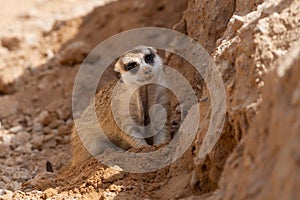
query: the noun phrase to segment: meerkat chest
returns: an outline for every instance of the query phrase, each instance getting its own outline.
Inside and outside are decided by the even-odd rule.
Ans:
[[[157,88],[153,85],[145,85],[141,87],[134,91],[128,90],[124,90],[120,92],[116,98],[117,103],[114,104],[116,105],[112,105],[117,114],[115,116],[123,119],[123,121],[126,121],[126,119],[130,118],[134,120],[134,122],[141,126],[145,126],[146,125],[150,122],[149,113],[149,109],[150,109],[152,105],[159,103],[157,97],[159,96],[157,93]]]

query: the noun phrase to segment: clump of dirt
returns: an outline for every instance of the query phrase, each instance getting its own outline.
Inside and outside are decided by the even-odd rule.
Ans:
[[[111,2],[96,8],[86,16],[69,19],[59,19],[45,30],[33,25],[31,32],[16,23],[17,32],[22,34],[1,35],[0,62],[0,115],[1,119],[0,134],[0,197],[4,199],[22,198],[45,199],[133,199],[137,198],[150,199],[245,199],[299,199],[299,169],[300,95],[299,86],[300,73],[299,68],[300,2],[295,0],[248,0],[204,1],[164,0],[143,1],[135,0],[123,0]],[[117,167],[107,167],[94,158],[70,168],[70,130],[73,125],[71,109],[71,101],[73,82],[81,63],[90,50],[108,37],[128,29],[148,26],[155,26],[171,28],[186,34],[198,41],[211,55],[222,77],[226,91],[226,118],[221,136],[211,152],[204,158],[200,159],[198,154],[210,122],[211,112],[211,96],[203,80],[188,62],[171,54],[166,56],[166,63],[180,72],[191,84],[199,100],[201,113],[200,127],[193,145],[185,152],[183,156],[169,166],[157,171],[141,174],[126,173]],[[21,15],[18,19],[26,23],[38,21],[40,15],[36,11]],[[113,74],[109,70],[104,80],[112,79]],[[136,152],[144,152],[148,149],[132,150]],[[191,120],[190,116],[184,120]]]

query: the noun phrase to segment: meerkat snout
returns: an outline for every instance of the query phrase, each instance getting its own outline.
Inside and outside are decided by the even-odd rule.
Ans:
[[[145,74],[147,74],[152,73],[152,69],[148,67],[144,67],[143,69]]]

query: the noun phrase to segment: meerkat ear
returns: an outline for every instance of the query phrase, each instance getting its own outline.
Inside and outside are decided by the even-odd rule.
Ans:
[[[121,73],[117,71],[113,71],[115,72],[115,77],[116,75],[117,79],[120,79],[121,81],[122,76],[121,78]]]
[[[157,50],[156,49],[152,47],[148,47],[149,50],[153,53],[157,53]]]
[[[120,69],[121,66],[119,65],[121,65],[119,61],[117,61],[114,67],[115,76],[118,78],[116,79],[118,79],[122,82],[123,82],[121,74]]]

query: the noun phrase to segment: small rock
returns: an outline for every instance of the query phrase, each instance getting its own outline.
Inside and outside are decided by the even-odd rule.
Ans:
[[[14,167],[14,173],[12,175],[12,180],[23,180],[31,178],[31,175],[29,170],[22,168],[18,167]],[[21,164],[25,162],[24,161],[23,159],[19,159],[17,163],[17,164]]]
[[[4,158],[8,155],[9,149],[9,147],[7,145],[0,143],[0,158]]]
[[[6,166],[15,166],[15,159],[12,157],[7,157],[7,158],[5,162]],[[1,176],[0,179],[1,181]]]
[[[31,150],[32,148],[32,144],[28,142],[24,145],[21,145],[16,148],[15,151],[27,153],[29,153],[33,150]],[[21,163],[24,161],[22,160],[20,163]]]
[[[42,123],[38,122],[34,122],[33,125],[33,131],[36,132],[42,132],[43,131],[43,127]]]
[[[280,23],[276,23],[275,25],[275,22],[272,28],[274,32],[274,33],[279,34],[286,32],[287,29],[286,29],[285,25]]]
[[[40,122],[45,126],[47,126],[52,120],[52,118],[48,111],[42,111],[35,120],[38,120],[36,121]]]
[[[9,131],[13,133],[17,133],[23,130],[23,127],[19,125],[20,126],[16,126],[9,129]]]
[[[34,134],[33,136],[32,143],[32,147],[36,149],[40,149],[42,146],[44,137],[43,139],[43,135]]]
[[[49,198],[59,193],[58,192],[57,190],[53,188],[50,188],[44,191],[45,198]]]
[[[1,189],[2,188],[4,188],[5,184],[4,183],[0,181],[0,191],[0,195],[4,195],[6,193],[5,189]]]
[[[103,192],[102,197],[105,199],[113,199],[118,195],[116,193],[112,192],[105,192],[107,191]]]
[[[56,135],[55,140],[58,144],[66,144],[67,142],[68,141],[64,139],[64,137],[57,136]]]
[[[20,40],[16,37],[3,37],[1,40],[2,46],[6,48],[11,51],[18,49],[20,46]]]
[[[3,144],[10,145],[12,143],[14,135],[12,134],[4,134],[3,136],[2,134],[2,138],[1,136],[3,143]]]
[[[4,194],[1,194],[6,196],[2,198],[5,199],[12,199],[13,197],[13,192],[8,190],[7,189],[7,185],[3,186],[5,187],[1,187],[2,183],[1,185],[1,181],[0,183],[0,187],[3,188],[4,188],[3,193]]]
[[[42,130],[44,130],[44,133],[48,134],[52,132],[52,129],[50,127],[46,127]]]
[[[23,187],[22,186],[20,182],[13,182],[11,185],[11,187],[13,191],[19,190]]]
[[[0,77],[0,92],[4,94],[10,94],[14,92],[15,90],[15,89],[12,82],[8,82],[2,79],[4,78]]]
[[[65,135],[63,138],[64,140],[68,142],[69,140],[70,142],[71,137],[70,139],[70,135]]]
[[[61,54],[60,63],[64,65],[71,65],[78,64],[82,63],[86,56],[88,55],[90,48],[87,44],[86,42],[81,41],[77,41],[70,44],[65,48]]]
[[[18,144],[24,144],[29,141],[31,137],[30,133],[23,131],[21,132],[20,132],[16,135],[15,139],[16,138],[15,142]]]
[[[64,122],[63,120],[56,120],[52,121],[49,125],[49,127],[53,129],[57,128],[65,123]]]
[[[58,135],[58,129],[53,129],[51,132],[52,135]]]
[[[64,106],[63,109],[63,120],[67,120],[71,117],[72,111],[71,113],[71,108],[68,106]]]
[[[6,176],[2,176],[1,180],[5,183],[7,184],[11,183],[11,179],[10,179]]]
[[[0,99],[0,118],[4,118],[14,114],[17,112],[18,108],[18,103],[15,99],[14,97],[10,96],[1,96]]]
[[[25,35],[24,42],[33,47],[36,47],[38,45],[40,38],[38,34],[34,33],[28,33],[26,34]]]
[[[49,140],[49,141],[44,143],[43,148],[44,149],[53,148],[57,146],[57,144],[56,140]]]
[[[68,119],[66,122],[66,124],[68,127],[72,127],[74,124],[73,120],[72,119]]]
[[[58,118],[59,119],[64,119],[64,113],[59,109],[58,109],[55,111]]]
[[[49,88],[49,83],[47,77],[46,77],[44,78],[43,78],[37,86],[37,87],[39,90],[43,90],[47,88],[48,86]]]
[[[64,135],[68,133],[69,131],[70,133],[69,129],[70,130],[68,126],[64,125],[61,125],[58,129],[58,135]]]
[[[110,184],[109,190],[113,192],[120,192],[122,188],[122,186],[113,184],[111,186]]]
[[[47,135],[42,139],[46,142],[54,138],[54,135],[50,134],[51,135]]]
[[[31,118],[29,116],[25,116],[25,119],[24,117],[26,125],[29,127],[33,125]]]
[[[125,174],[121,172],[115,168],[110,168],[108,169],[107,169],[106,173],[103,178],[104,178],[103,181],[103,183],[111,183],[117,180],[119,180],[123,178],[124,178]]]
[[[17,88],[19,88],[22,86],[17,87],[19,86],[17,85],[21,83],[19,78],[24,74],[24,69],[22,66],[18,66],[17,65],[8,67],[2,69],[0,75],[0,92],[4,94],[10,94],[15,92]],[[10,98],[14,98],[11,96],[7,97]]]
[[[33,103],[34,102],[37,102],[39,98],[37,95],[33,95],[31,99]]]

